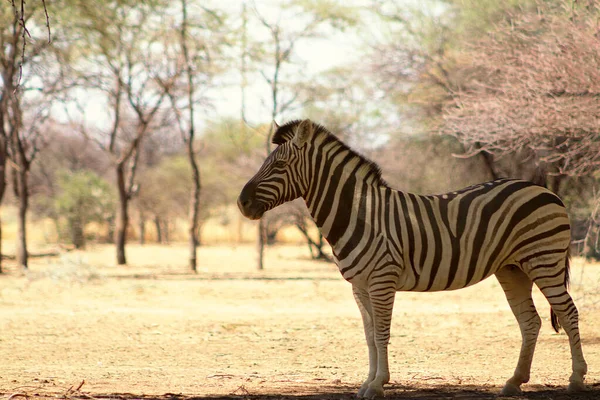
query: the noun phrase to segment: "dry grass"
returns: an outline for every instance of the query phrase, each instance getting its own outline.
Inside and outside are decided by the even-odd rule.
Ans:
[[[348,284],[342,280],[334,265],[308,260],[308,251],[305,247],[279,246],[267,250],[266,271],[255,271],[253,245],[207,247],[200,249],[200,271],[196,276],[186,271],[186,246],[128,246],[129,266],[115,267],[113,247],[99,245],[85,252],[72,252],[55,259],[34,259],[27,275],[11,267],[8,274],[0,277],[0,360],[0,398],[20,394],[65,398],[105,397],[173,399],[164,393],[182,393],[181,398],[213,395],[246,398],[283,394],[309,399],[350,397],[367,373],[367,361],[361,321]],[[389,394],[412,398],[491,398],[514,368],[521,337],[498,284],[492,279],[462,291],[429,294],[399,293],[397,297],[390,350],[392,377]],[[564,398],[570,366],[568,346],[565,334],[554,334],[548,321],[548,304],[537,291],[535,299],[544,322],[534,363],[532,381],[526,388],[529,398]],[[587,398],[598,395],[600,388],[600,268],[596,265],[583,266],[577,259],[573,271],[573,294],[580,309],[583,344],[590,368],[587,382],[594,388]]]
[[[249,221],[240,214],[237,206],[233,205],[215,211],[213,217],[203,222],[201,229],[202,242],[208,245],[249,244],[255,242],[258,225],[255,221]],[[40,219],[34,219],[30,217],[27,224],[28,244],[31,251],[36,252],[56,247],[58,236],[55,223],[50,218]],[[17,207],[4,205],[0,209],[0,214],[2,225],[3,253],[11,255],[15,255],[16,241],[18,236],[17,213]],[[182,218],[175,218],[169,222],[169,239],[174,243],[188,241],[188,225],[186,220]],[[304,236],[294,227],[288,226],[278,232],[277,239],[279,243],[300,245],[305,242]],[[86,236],[93,238],[105,238],[108,232],[105,224],[90,223],[86,227]],[[130,244],[139,241],[139,225],[135,213],[131,218],[128,236]],[[157,236],[153,222],[148,220],[145,225],[145,237],[147,243],[155,243]],[[310,234],[316,237],[318,232],[313,224]]]

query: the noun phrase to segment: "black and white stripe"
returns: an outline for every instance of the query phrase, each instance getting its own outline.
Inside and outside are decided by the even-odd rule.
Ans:
[[[570,389],[581,389],[587,369],[581,349],[577,310],[567,291],[569,262],[570,224],[564,205],[556,195],[546,189],[522,180],[503,179],[476,185],[448,194],[423,196],[394,190],[383,180],[378,166],[360,156],[321,126],[305,120],[290,122],[278,128],[272,141],[279,145],[267,159],[259,171],[243,189],[237,202],[242,213],[252,219],[260,218],[265,211],[299,197],[303,197],[312,216],[332,247],[336,262],[344,278],[350,282],[363,319],[370,360],[369,376],[359,391],[359,397],[383,396],[383,385],[389,381],[387,350],[395,291],[437,291],[464,288],[493,275],[499,280],[521,329],[523,342],[516,370],[503,389],[504,394],[519,393],[521,384],[529,380],[531,362],[541,322],[531,298],[532,284],[536,284],[551,304],[552,325],[557,331],[561,323],[569,337],[573,364]]]

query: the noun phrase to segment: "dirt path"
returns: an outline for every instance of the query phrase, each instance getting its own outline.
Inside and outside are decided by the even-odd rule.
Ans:
[[[111,247],[99,247],[87,253],[71,253],[60,259],[36,260],[26,276],[13,269],[0,278],[0,398],[21,394],[39,398],[122,398],[177,399],[202,398],[351,399],[367,372],[367,353],[359,314],[348,283],[342,280],[334,265],[305,261],[305,248],[277,247],[268,251],[266,272],[253,271],[253,247],[214,247],[201,249],[202,267],[197,276],[185,272],[185,247],[131,247],[128,256],[139,263],[124,268],[105,263],[113,259]],[[386,389],[389,398],[495,398],[500,388],[513,371],[520,346],[520,332],[496,280],[491,280],[461,291],[428,294],[399,293],[396,300],[390,350],[392,380]],[[531,383],[524,386],[526,399],[600,399],[600,266],[574,263],[572,293],[580,310],[584,351],[590,368],[587,380],[590,391],[573,398],[564,391],[571,368],[566,335],[554,333],[549,325],[549,305],[537,291],[534,298],[544,322],[534,360]]]

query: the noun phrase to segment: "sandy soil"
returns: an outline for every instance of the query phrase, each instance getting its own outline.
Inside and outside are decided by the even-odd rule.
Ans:
[[[351,398],[366,376],[368,360],[359,313],[352,297],[350,285],[341,279],[335,265],[308,260],[305,247],[273,247],[267,251],[266,272],[255,271],[253,246],[201,248],[199,273],[194,275],[185,271],[186,247],[130,246],[127,253],[132,265],[115,267],[112,247],[98,247],[84,253],[73,252],[55,259],[37,259],[25,275],[9,265],[8,273],[0,277],[0,398],[32,397],[41,398],[115,398],[182,399],[208,397],[218,398],[329,399]],[[391,381],[386,390],[389,398],[496,398],[502,384],[513,373],[520,345],[520,332],[498,284],[493,278],[468,289],[442,293],[399,293],[396,299],[390,351]],[[588,392],[572,397],[565,390],[571,368],[567,336],[554,333],[549,323],[549,305],[537,290],[534,296],[544,322],[535,355],[531,382],[523,387],[525,393],[521,398],[546,399],[600,399],[600,266],[575,261],[572,274],[572,293],[580,310],[584,352],[589,363]]]

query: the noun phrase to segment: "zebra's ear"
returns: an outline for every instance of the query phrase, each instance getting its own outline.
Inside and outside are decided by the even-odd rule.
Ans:
[[[293,143],[298,147],[303,147],[311,136],[313,135],[314,131],[314,125],[310,119],[305,119],[299,123],[296,129],[295,134],[293,138]]]
[[[280,127],[274,119],[272,122],[272,132],[277,132],[277,131]]]
[[[272,125],[272,132],[274,132],[271,141],[273,144],[280,145],[290,140],[293,136],[292,130],[287,128],[287,124],[285,124],[283,129],[277,124],[275,120],[273,120]]]

